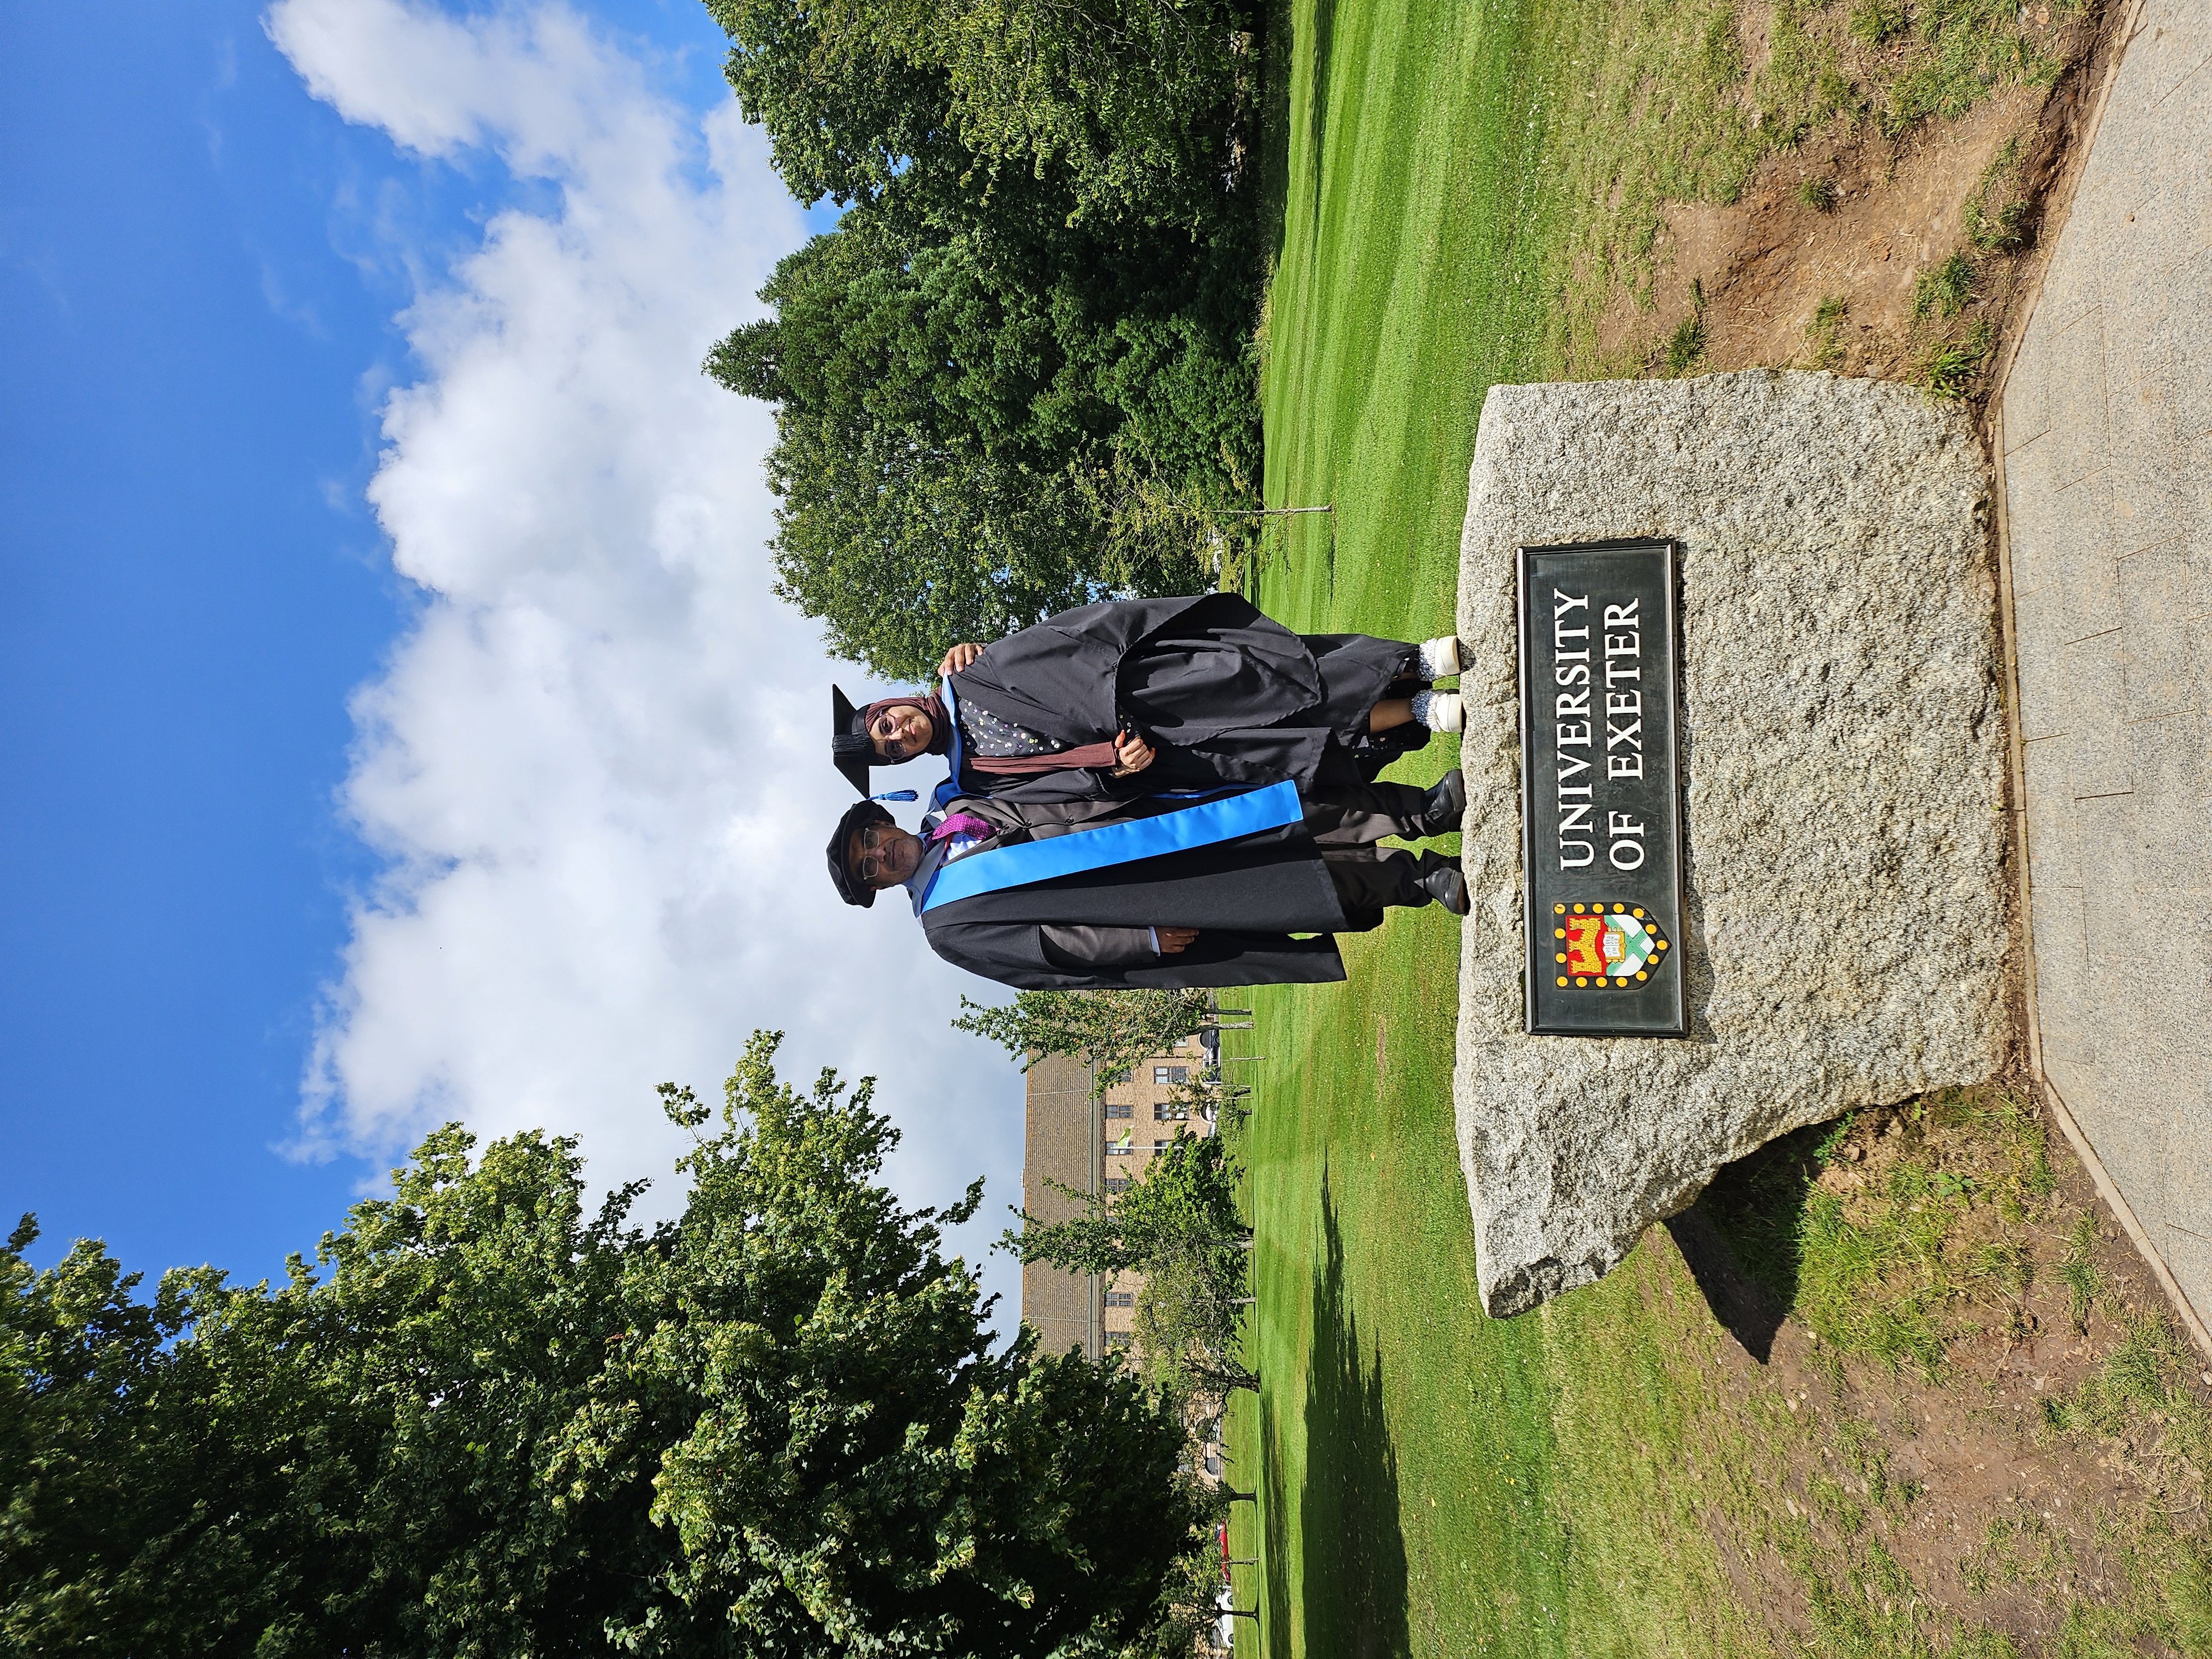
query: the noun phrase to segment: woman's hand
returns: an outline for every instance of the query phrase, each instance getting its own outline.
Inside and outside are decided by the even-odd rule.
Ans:
[[[1141,737],[1127,731],[1118,733],[1115,740],[1118,764],[1111,775],[1117,777],[1133,775],[1146,769],[1157,757],[1154,750]]]
[[[973,643],[960,643],[953,646],[947,651],[938,667],[938,676],[941,678],[965,670],[982,653],[984,647]]]

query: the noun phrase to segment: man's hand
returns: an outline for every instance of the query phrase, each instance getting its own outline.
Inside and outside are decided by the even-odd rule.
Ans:
[[[1155,929],[1162,955],[1180,953],[1198,938],[1199,929],[1159,927]]]
[[[1147,768],[1156,757],[1154,750],[1141,738],[1128,731],[1117,734],[1115,739],[1118,764],[1111,775],[1122,776],[1133,775]]]
[[[951,647],[941,660],[938,669],[939,677],[942,678],[966,669],[982,653],[984,647],[973,643],[959,643]]]

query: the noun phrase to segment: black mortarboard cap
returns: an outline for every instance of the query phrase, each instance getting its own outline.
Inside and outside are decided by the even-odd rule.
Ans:
[[[833,683],[833,763],[839,772],[864,796],[870,794],[870,768],[875,759],[871,741],[861,727],[858,710]]]

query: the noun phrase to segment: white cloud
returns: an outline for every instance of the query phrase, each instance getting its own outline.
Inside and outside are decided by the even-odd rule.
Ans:
[[[823,731],[830,665],[812,625],[772,598],[764,544],[773,521],[759,461],[773,434],[769,414],[700,375],[706,347],[757,309],[751,295],[803,234],[800,217],[732,102],[702,117],[658,93],[647,67],[559,4],[457,18],[395,0],[277,0],[265,27],[316,97],[432,163],[494,159],[546,210],[490,202],[480,242],[443,268],[419,249],[383,249],[392,267],[420,272],[400,323],[421,374],[382,402],[384,452],[368,492],[399,572],[425,592],[422,614],[353,705],[359,738],[342,804],[388,872],[361,903],[307,1075],[307,1142],[387,1154],[449,1115],[489,1136],[533,1125],[581,1134],[595,1181],[667,1176],[679,1136],[659,1117],[652,1085],[671,1077],[712,1092],[755,1026],[786,1028],[785,1075],[804,1080],[820,1065],[882,1075],[878,1100],[908,1133],[895,1178],[912,1203],[947,1200],[976,1172],[992,1177],[984,1237],[1018,1196],[1020,1081],[998,1052],[948,1030],[961,993],[988,990],[935,959],[901,905],[857,913],[836,901],[821,850],[850,792],[828,765]],[[1012,1274],[998,1257],[993,1287],[1012,1291]]]

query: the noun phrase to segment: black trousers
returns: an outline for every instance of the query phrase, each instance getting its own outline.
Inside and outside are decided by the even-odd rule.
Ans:
[[[1348,931],[1366,931],[1380,926],[1387,907],[1427,905],[1435,900],[1419,884],[1423,874],[1457,861],[1427,850],[1417,855],[1409,848],[1381,848],[1374,844],[1390,836],[1419,839],[1459,830],[1458,821],[1432,824],[1425,814],[1425,791],[1405,784],[1374,783],[1323,785],[1307,793],[1304,823],[1320,850],[1346,914]]]

